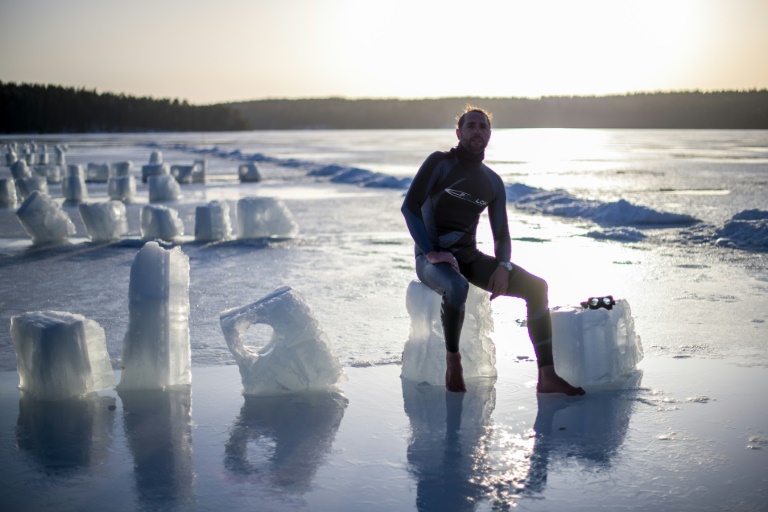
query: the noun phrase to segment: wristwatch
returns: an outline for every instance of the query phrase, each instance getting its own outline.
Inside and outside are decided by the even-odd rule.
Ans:
[[[510,262],[499,262],[499,266],[501,266],[505,268],[509,271],[512,271],[514,267],[512,263]]]

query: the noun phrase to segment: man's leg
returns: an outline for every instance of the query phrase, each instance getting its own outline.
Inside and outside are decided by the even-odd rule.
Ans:
[[[431,264],[422,254],[416,257],[416,272],[420,281],[436,291],[442,297],[441,308],[441,319],[445,337],[446,349],[446,388],[450,391],[462,392],[467,390],[463,379],[463,371],[459,349],[460,335],[464,319],[465,305],[468,292],[468,282],[457,270],[447,263]]]

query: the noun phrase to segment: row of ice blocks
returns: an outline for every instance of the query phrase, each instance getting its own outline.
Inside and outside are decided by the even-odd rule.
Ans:
[[[551,313],[553,337],[553,354],[557,373],[567,381],[576,386],[596,387],[609,386],[619,381],[636,367],[643,357],[643,350],[640,338],[635,332],[634,321],[627,300],[619,299],[611,310],[601,309],[592,310],[579,307],[554,308]]]
[[[122,390],[164,389],[170,386],[191,384],[191,359],[189,331],[189,259],[179,248],[165,250],[155,242],[148,242],[138,253],[131,267],[129,290],[129,325],[123,342],[122,375],[118,388]],[[77,314],[54,311],[37,311],[15,316],[11,318],[11,333],[16,356],[21,390],[38,399],[55,400],[78,396],[114,387],[114,375],[107,351],[104,330],[94,321]]]

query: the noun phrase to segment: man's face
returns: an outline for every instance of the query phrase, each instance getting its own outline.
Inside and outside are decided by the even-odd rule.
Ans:
[[[485,115],[479,112],[470,112],[465,115],[464,123],[461,128],[456,130],[457,137],[461,145],[466,149],[473,153],[477,154],[482,153],[488,144],[491,134],[491,129],[488,120]]]

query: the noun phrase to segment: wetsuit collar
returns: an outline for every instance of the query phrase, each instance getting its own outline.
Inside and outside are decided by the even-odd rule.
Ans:
[[[461,163],[468,167],[475,167],[479,166],[482,162],[484,158],[484,152],[477,154],[471,152],[459,143],[456,147],[451,149],[450,152],[451,156],[455,156]]]

